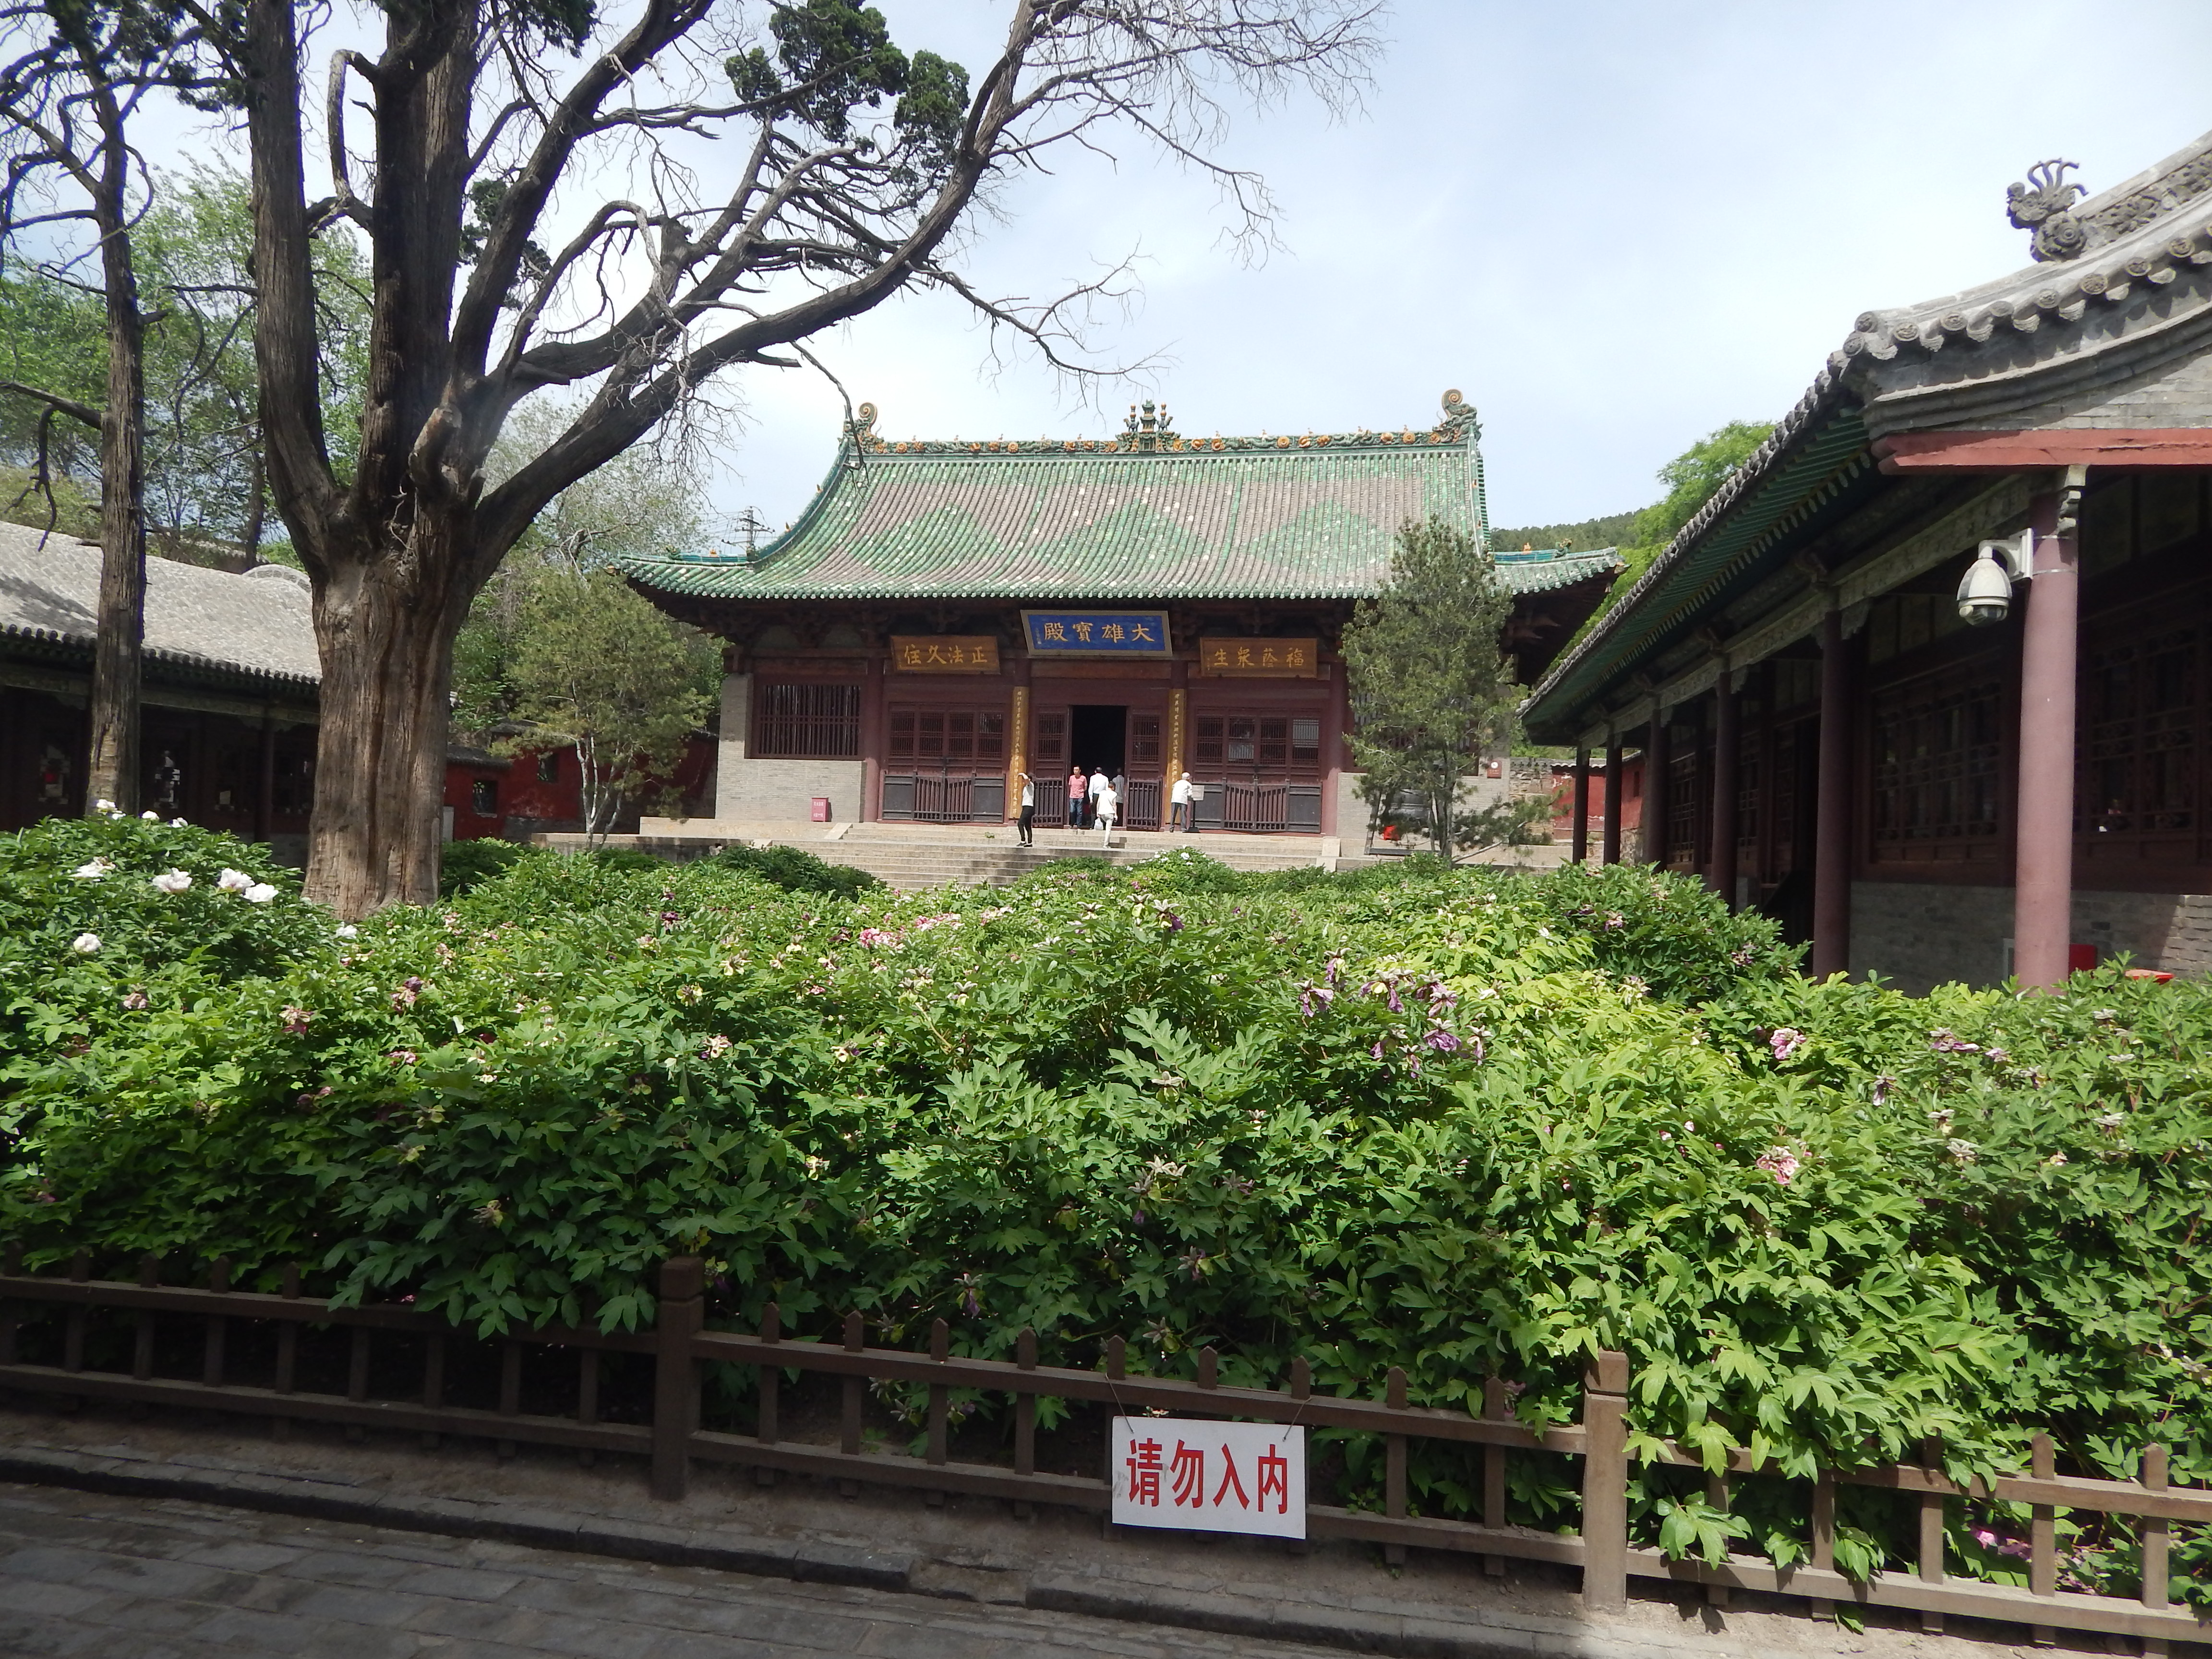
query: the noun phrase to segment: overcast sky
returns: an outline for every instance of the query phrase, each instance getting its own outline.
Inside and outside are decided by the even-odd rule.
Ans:
[[[1431,420],[1446,386],[1461,387],[1480,411],[1493,524],[1554,523],[1646,504],[1657,466],[1725,420],[1777,416],[1800,396],[1862,309],[1936,296],[2025,265],[2027,238],[2004,221],[2004,186],[2039,158],[2065,156],[2094,192],[2157,161],[2212,125],[2212,6],[2203,0],[2111,0],[2093,9],[2053,0],[1398,0],[1365,112],[1338,125],[1309,105],[1237,119],[1225,155],[1264,173],[1282,204],[1281,249],[1254,268],[1222,249],[1212,189],[1142,155],[1019,181],[1002,198],[1009,220],[983,228],[969,264],[1000,291],[1041,293],[1135,251],[1144,256],[1142,303],[1095,336],[1107,356],[1166,359],[1155,380],[1185,432],[1335,431]],[[1137,393],[1106,387],[1107,418],[1073,403],[1047,369],[1018,354],[994,374],[982,336],[945,299],[899,300],[822,344],[823,355],[892,438],[1103,434]],[[715,494],[779,526],[802,507],[831,460],[841,406],[817,376],[755,373],[744,387],[752,425],[726,459]],[[981,66],[1004,26],[1005,0],[879,0],[898,42]]]

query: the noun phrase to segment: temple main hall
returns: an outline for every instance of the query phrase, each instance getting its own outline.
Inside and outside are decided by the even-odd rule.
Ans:
[[[1150,403],[1107,438],[976,441],[886,438],[870,404],[846,425],[830,473],[799,519],[765,545],[626,559],[619,568],[654,604],[726,642],[714,825],[754,825],[805,821],[999,824],[1018,814],[1018,772],[1036,778],[1041,819],[1052,814],[1070,767],[1125,775],[1124,827],[1161,828],[1170,783],[1186,769],[1198,786],[1197,828],[1218,833],[1357,835],[1367,823],[1346,740],[1352,710],[1339,644],[1357,602],[1381,589],[1399,527],[1430,517],[1487,536],[1479,427],[1473,407],[1453,390],[1431,420],[1392,429],[1233,437],[1186,435]],[[1504,644],[1532,685],[1604,596],[1620,562],[1607,550],[1497,552],[1499,577],[1516,597]]]

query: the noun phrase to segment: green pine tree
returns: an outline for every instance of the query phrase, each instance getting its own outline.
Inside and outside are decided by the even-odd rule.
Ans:
[[[1380,823],[1416,803],[1437,851],[1447,859],[1470,847],[1525,840],[1533,818],[1528,803],[1471,811],[1464,799],[1465,782],[1486,754],[1504,751],[1521,693],[1499,641],[1513,605],[1479,538],[1435,520],[1404,525],[1396,538],[1389,581],[1378,598],[1360,603],[1342,641],[1358,726],[1351,741],[1372,822]]]

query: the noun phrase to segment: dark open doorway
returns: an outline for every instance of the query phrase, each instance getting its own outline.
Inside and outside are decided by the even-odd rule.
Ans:
[[[1071,759],[1087,774],[1103,768],[1109,777],[1125,771],[1127,708],[1120,705],[1075,705],[1070,710]]]

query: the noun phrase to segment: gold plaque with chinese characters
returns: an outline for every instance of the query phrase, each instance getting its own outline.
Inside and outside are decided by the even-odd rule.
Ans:
[[[1200,641],[1200,672],[1206,676],[1316,678],[1319,674],[1317,639],[1205,638]]]
[[[999,641],[994,636],[893,636],[890,641],[892,665],[896,672],[981,674],[996,674],[1000,670]]]

